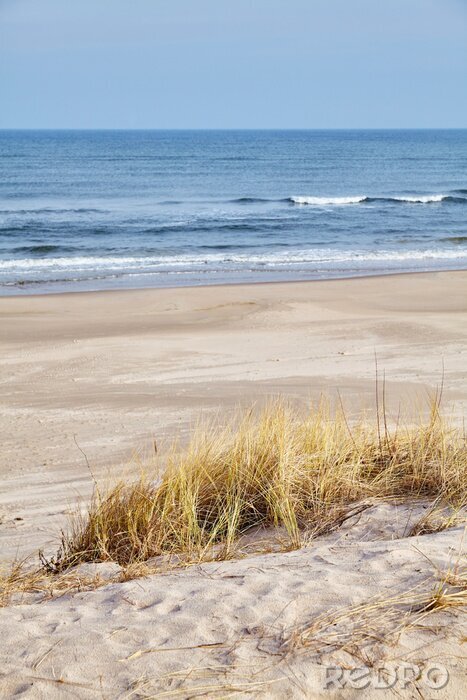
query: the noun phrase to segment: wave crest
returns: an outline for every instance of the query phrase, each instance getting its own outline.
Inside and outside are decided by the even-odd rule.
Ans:
[[[335,197],[298,196],[293,196],[289,198],[292,203],[299,204],[322,206],[331,205],[338,205],[355,204],[363,202],[369,199],[365,196]]]
[[[388,201],[394,201],[412,203],[435,203],[450,199],[449,195],[443,195],[438,195],[414,196],[406,196],[400,197],[388,198]]]
[[[366,196],[330,197],[306,196],[291,196],[288,201],[295,204],[304,205],[324,206],[357,204],[367,202],[386,202],[399,203],[420,204],[439,203],[445,201],[460,203],[467,203],[467,198],[443,194],[435,194],[431,195],[407,195],[390,197]]]

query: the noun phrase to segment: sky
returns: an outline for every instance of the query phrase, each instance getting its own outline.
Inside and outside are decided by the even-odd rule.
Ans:
[[[0,0],[0,128],[420,128],[467,127],[467,0]]]

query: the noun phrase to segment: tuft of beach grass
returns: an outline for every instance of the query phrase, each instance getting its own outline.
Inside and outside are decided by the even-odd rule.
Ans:
[[[97,489],[87,513],[74,519],[56,556],[42,561],[46,570],[57,573],[82,562],[116,561],[123,566],[132,566],[158,556],[182,556],[190,560],[225,559],[234,555],[237,539],[255,527],[279,528],[286,534],[288,549],[298,548],[303,541],[339,526],[353,507],[364,499],[431,499],[440,507],[447,505],[459,512],[465,507],[467,475],[467,448],[465,435],[447,424],[440,415],[438,402],[434,400],[427,418],[416,425],[389,427],[385,417],[372,424],[363,418],[350,426],[342,408],[332,411],[329,402],[323,401],[304,416],[282,401],[275,401],[257,414],[252,409],[226,427],[213,426],[197,431],[185,451],[174,450],[168,455],[164,470],[145,471],[132,483],[121,481],[104,493]]]

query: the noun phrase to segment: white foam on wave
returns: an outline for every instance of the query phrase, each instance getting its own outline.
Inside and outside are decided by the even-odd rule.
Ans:
[[[126,256],[118,257],[77,256],[75,257],[35,258],[13,259],[0,261],[0,270],[43,269],[96,269],[103,268],[110,269],[141,264],[162,259],[160,258],[130,257]]]
[[[327,197],[305,196],[293,196],[290,198],[293,203],[304,205],[326,206],[331,205],[340,205],[357,204],[364,201],[368,198],[364,196],[336,197]]]
[[[391,198],[397,201],[412,203],[432,203],[441,202],[446,199],[449,195],[438,194],[440,195],[413,196],[409,196],[397,197]]]
[[[389,197],[383,196],[374,196],[376,197],[362,196],[334,197],[300,196],[291,196],[290,201],[296,204],[303,205],[325,206],[357,204],[364,202],[383,201],[394,202],[418,203],[423,204],[441,202],[449,198],[449,195],[443,194],[436,194],[432,195],[409,195]]]
[[[296,266],[349,264],[382,263],[401,263],[405,261],[444,260],[467,260],[467,250],[426,249],[400,251],[388,250],[371,251],[367,250],[339,250],[329,249],[304,249],[285,252],[279,251],[262,254],[234,253],[228,254],[219,252],[207,254],[136,257],[131,256],[119,257],[65,257],[42,259],[32,258],[0,261],[0,272],[2,276],[14,274],[23,275],[34,273],[42,275],[59,272],[66,274],[93,271],[105,274],[119,272],[125,274],[139,270],[154,271],[168,269],[219,268],[223,269],[238,265],[245,269],[255,266],[278,268],[288,265]]]

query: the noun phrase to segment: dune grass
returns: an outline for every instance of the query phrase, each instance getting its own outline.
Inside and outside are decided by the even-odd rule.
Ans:
[[[375,598],[360,604],[339,608],[325,612],[311,620],[284,631],[280,647],[285,655],[303,649],[313,650],[321,654],[327,653],[345,652],[353,658],[358,659],[368,667],[373,667],[387,658],[388,648],[397,644],[402,634],[412,629],[419,628],[426,625],[425,629],[429,629],[429,619],[435,613],[459,611],[464,613],[467,605],[467,571],[458,561],[454,568],[444,571],[439,571],[439,577],[433,586],[429,579],[407,591],[398,592],[391,596]]]
[[[459,507],[453,508],[448,506],[444,503],[439,503],[435,500],[424,515],[416,522],[413,525],[408,532],[408,536],[415,536],[436,533],[456,526],[467,522],[467,515],[463,502]]]
[[[256,527],[279,527],[286,533],[287,547],[298,548],[304,536],[318,535],[339,525],[350,507],[366,498],[389,499],[428,498],[460,509],[465,505],[467,476],[467,447],[464,433],[446,424],[439,412],[439,402],[434,399],[427,418],[415,426],[390,428],[383,414],[372,424],[364,419],[350,425],[342,409],[332,410],[328,402],[323,401],[304,416],[282,401],[275,401],[259,413],[251,410],[227,427],[210,427],[196,432],[185,451],[173,450],[168,456],[163,470],[147,471],[132,483],[120,482],[104,493],[97,489],[88,511],[74,520],[69,531],[63,535],[61,548],[56,556],[42,562],[49,572],[60,572],[80,562],[116,561],[125,567],[161,555],[180,555],[199,560],[210,557],[224,559],[233,555],[237,538]]]
[[[21,602],[29,600],[36,595],[38,600],[47,600],[64,594],[89,590],[93,590],[108,582],[97,574],[93,576],[84,576],[72,570],[65,572],[59,576],[54,575],[43,567],[38,567],[32,563],[31,559],[24,559],[0,566],[0,608],[9,605],[12,601]],[[122,573],[116,580],[126,580]]]

